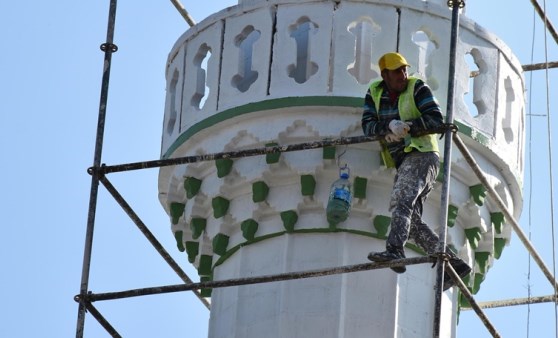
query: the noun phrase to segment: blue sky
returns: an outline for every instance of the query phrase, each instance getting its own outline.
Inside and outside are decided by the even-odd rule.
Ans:
[[[0,138],[3,156],[1,213],[3,221],[0,248],[1,285],[0,290],[0,337],[67,337],[75,335],[77,306],[72,297],[79,292],[91,178],[86,171],[93,159],[103,61],[99,45],[105,42],[109,1],[79,1],[60,0],[51,2],[7,1],[0,4],[1,41],[0,84],[1,111]],[[175,41],[189,27],[168,0],[142,2],[121,0],[118,4],[114,42],[120,47],[113,57],[102,162],[116,164],[159,158],[165,93],[165,66],[167,55]],[[101,185],[99,193],[89,290],[103,292],[180,283],[180,281]],[[96,307],[124,337],[207,337],[208,310],[190,292],[95,303]],[[553,154],[548,149],[547,127],[549,119],[553,130],[557,122],[542,116],[532,116],[528,123],[532,162],[526,164],[524,211],[520,221],[548,266],[553,264],[549,170]],[[498,36],[512,49],[522,64],[545,61],[544,39],[541,20],[535,16],[535,45],[532,58],[533,8],[529,0],[516,0],[512,7],[507,0],[466,1],[467,15]],[[196,272],[176,248],[167,217],[157,199],[157,169],[108,175],[111,181],[158,239],[192,279],[198,280]],[[488,276],[476,298],[481,301],[526,297],[529,283],[534,296],[549,295],[552,289],[535,264],[531,264],[531,273],[528,281],[528,255],[515,235]],[[555,337],[555,313],[553,304],[531,305],[529,327],[527,323],[528,308],[524,306],[485,311],[503,337],[527,337],[527,327],[531,337]],[[544,70],[526,74],[528,109],[533,115],[547,114],[546,78]],[[197,22],[210,14],[236,4],[236,0],[187,1],[182,2]],[[462,312],[458,337],[489,337],[488,333],[473,312]],[[85,337],[109,336],[91,315],[86,316]],[[551,109],[556,109],[556,86],[558,70],[549,70],[550,96],[548,103]],[[549,35],[548,61],[558,61],[558,47]],[[548,13],[558,13],[557,3],[548,5]]]

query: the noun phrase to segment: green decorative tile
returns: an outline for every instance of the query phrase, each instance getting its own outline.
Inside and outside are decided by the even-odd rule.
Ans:
[[[500,258],[504,248],[505,248],[506,243],[506,239],[504,238],[495,238],[494,241],[494,255],[495,259],[499,259]]]
[[[390,227],[391,218],[387,216],[379,215],[378,215],[374,218],[373,223],[374,227],[376,230],[378,236],[381,237],[385,237],[388,231],[389,225]]]
[[[262,181],[257,181],[259,182],[255,182],[252,184],[253,202],[255,203],[264,202],[267,197],[269,192],[269,188],[267,184],[266,183]]]
[[[176,224],[178,223],[181,216],[183,215],[185,207],[185,204],[183,203],[172,202],[170,205],[170,209],[171,219],[172,224]]]
[[[474,278],[474,282],[471,290],[472,294],[477,294],[480,289],[480,286],[484,280],[485,276],[484,274],[479,273],[475,273]]]
[[[192,177],[187,177],[184,181],[184,188],[186,192],[186,197],[189,199],[193,198],[199,191],[201,186],[202,181],[196,178]]]
[[[188,241],[185,243],[185,247],[188,258],[188,260],[190,263],[194,263],[195,259],[199,253],[199,244],[198,242]]]
[[[219,233],[213,238],[212,242],[213,252],[219,255],[224,255],[226,252],[229,241],[229,236]]]
[[[212,256],[206,255],[201,255],[200,257],[198,269],[198,275],[203,276],[210,276],[212,272]]]
[[[232,159],[218,159],[214,161],[217,169],[217,176],[220,178],[227,176],[232,171],[233,161]]]
[[[258,229],[258,224],[255,220],[251,219],[247,219],[241,223],[241,229],[243,236],[246,240],[253,240]]]
[[[177,247],[180,252],[184,252],[185,250],[185,248],[183,242],[183,231],[176,231],[174,234],[177,245]]]
[[[488,270],[489,257],[492,255],[488,252],[475,252],[475,260],[479,267],[479,272],[485,274]]]
[[[291,210],[287,211],[280,212],[280,216],[283,222],[283,225],[287,232],[293,232],[295,227],[295,225],[298,219],[298,216],[296,212],[297,211]]]
[[[304,196],[313,196],[315,191],[316,181],[313,175],[302,175],[300,180],[301,182],[301,194]]]
[[[478,226],[474,228],[464,229],[465,235],[467,238],[472,248],[475,249],[478,247],[479,242],[481,239],[481,230]]]
[[[266,163],[269,164],[275,163],[279,162],[279,161],[281,154],[280,152],[275,152],[277,153],[270,153],[266,154]],[[265,144],[266,147],[273,147],[278,146],[278,144],[274,142],[270,143]]]
[[[487,191],[483,185],[479,184],[474,186],[469,187],[470,194],[473,200],[477,205],[482,206],[486,197],[487,193]]]
[[[190,223],[190,229],[192,232],[192,238],[194,239],[198,239],[202,234],[206,227],[207,222],[205,218],[192,218],[191,222]]]
[[[329,146],[331,147],[324,147],[323,150],[323,159],[335,159],[336,152],[336,148],[333,146]]]
[[[459,299],[459,305],[462,307],[470,308],[471,306],[469,302],[465,296],[460,292]]]
[[[494,227],[497,234],[501,234],[502,233],[502,229],[505,221],[505,217],[503,213],[499,212],[495,212],[497,213],[491,213],[491,221]]]
[[[218,196],[212,199],[212,205],[214,217],[217,218],[223,217],[227,212],[230,204],[230,201],[220,196]]]
[[[212,289],[210,288],[201,288],[200,291],[200,293],[202,297],[211,297]],[[212,277],[210,276],[203,276],[201,277],[200,278],[200,282],[205,282],[212,281]]]
[[[355,177],[353,185],[353,196],[356,198],[366,199],[367,182],[367,179],[362,177]]]
[[[456,219],[458,215],[458,207],[455,206],[450,204],[449,206],[448,204],[448,214],[447,225],[448,227],[452,227],[455,225]]]

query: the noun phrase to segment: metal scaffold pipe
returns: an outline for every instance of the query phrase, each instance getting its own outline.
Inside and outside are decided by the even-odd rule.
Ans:
[[[550,21],[543,9],[540,5],[537,0],[531,0],[532,5],[534,6],[535,10],[544,22],[547,29],[552,36],[556,43],[558,44],[558,33]]]
[[[106,42],[101,45],[101,49],[104,53],[103,72],[100,99],[96,138],[94,154],[93,166],[98,167],[101,163],[106,112],[112,55],[118,48],[113,43],[117,4],[116,0],[110,0]],[[84,251],[80,289],[80,295],[86,295],[88,291],[94,230],[96,208],[97,206],[99,179],[99,175],[93,174],[91,180],[91,184]],[[76,330],[76,338],[81,338],[83,335],[86,308],[84,303],[79,302]]]
[[[84,302],[84,305],[89,313],[93,316],[106,331],[114,338],[120,338],[121,336],[116,330],[93,305],[89,302]]]
[[[442,170],[443,174],[443,180],[441,196],[440,221],[438,252],[446,252],[447,223],[450,185],[451,169],[452,144],[451,139],[452,130],[445,130],[444,157]],[[455,86],[455,75],[456,69],[455,62],[457,51],[457,40],[459,28],[459,11],[465,4],[463,0],[458,1],[448,1],[448,6],[452,7],[451,33],[450,42],[449,60],[447,104],[446,115],[446,124],[449,125],[453,124],[453,106]],[[436,272],[435,305],[434,311],[433,334],[434,338],[440,337],[440,333],[442,298],[443,292],[442,287],[444,275],[444,265],[442,261],[442,257],[439,257]]]
[[[552,61],[550,62],[539,63],[533,64],[523,65],[522,67],[523,71],[532,71],[548,69],[553,68],[558,68],[558,61]]]
[[[126,201],[106,177],[102,176],[100,179],[101,182],[134,223],[161,256],[177,274],[185,283],[194,283],[164,248]],[[199,300],[209,309],[211,304],[204,298],[198,290],[193,290],[194,293]]]
[[[110,173],[126,171],[161,167],[215,160],[220,159],[230,159],[277,153],[315,149],[332,146],[354,144],[375,141],[379,140],[379,137],[358,136],[353,137],[344,137],[333,139],[327,139],[289,145],[266,146],[266,147],[248,149],[236,151],[224,152],[189,156],[177,158],[156,160],[116,165],[89,168],[90,173],[97,171],[105,174]],[[445,129],[436,132],[444,132]]]
[[[104,174],[144,169],[156,168],[201,162],[206,161],[211,161],[219,159],[232,159],[269,154],[278,153],[317,149],[327,147],[332,147],[342,145],[356,144],[377,141],[384,138],[375,136],[354,136],[350,137],[331,138],[288,145],[279,145],[225,152],[196,155],[165,159],[130,163],[114,165],[103,165],[99,167],[91,167],[87,169],[90,174],[98,173]],[[417,135],[434,134],[445,134],[448,130],[453,131],[457,128],[452,124],[445,124],[438,129],[433,129]]]
[[[246,285],[301,279],[320,277],[338,274],[372,270],[391,267],[404,266],[435,262],[437,258],[429,256],[417,257],[393,260],[388,262],[366,263],[337,267],[286,273],[233,279],[217,281],[209,281],[196,283],[172,285],[137,289],[118,292],[111,292],[85,295],[81,301],[91,302],[127,298],[149,295],[187,291],[206,288],[217,288]],[[79,295],[75,298],[83,297]]]
[[[523,298],[517,298],[505,300],[496,301],[478,302],[479,307],[483,309],[489,309],[503,307],[533,304],[545,303],[552,302],[557,303],[558,299],[556,295],[546,295],[548,296],[543,296]],[[472,310],[468,307],[464,306],[460,310]]]
[[[501,337],[493,325],[477,303],[474,298],[472,294],[457,274],[451,265],[452,264],[445,264],[447,272],[454,281],[459,288],[462,294],[467,300],[473,309],[479,317],[487,329],[494,338],[498,338]]]
[[[172,3],[186,21],[189,25],[191,27],[195,25],[196,25],[196,23],[179,0],[171,0]]]

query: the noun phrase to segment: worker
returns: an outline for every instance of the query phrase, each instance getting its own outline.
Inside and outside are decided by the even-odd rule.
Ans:
[[[386,250],[382,252],[372,252],[367,256],[370,261],[383,262],[405,258],[404,246],[410,238],[429,255],[436,254],[439,238],[429,226],[422,220],[423,206],[428,195],[432,189],[439,171],[439,152],[436,134],[427,134],[429,130],[439,130],[443,125],[443,119],[440,107],[430,88],[421,79],[408,75],[409,64],[400,53],[391,52],[383,55],[378,62],[382,79],[372,83],[366,93],[362,121],[363,135],[383,138],[380,142],[382,147],[382,157],[386,166],[397,168],[389,208],[391,215],[390,230],[386,243]],[[446,246],[446,252],[453,267],[461,278],[469,274],[472,269]],[[453,281],[446,272],[444,278],[444,291],[454,285]],[[390,268],[395,272],[403,274],[406,270],[405,265]]]

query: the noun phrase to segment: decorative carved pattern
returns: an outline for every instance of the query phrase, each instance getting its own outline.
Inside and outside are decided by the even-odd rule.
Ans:
[[[260,32],[255,30],[253,26],[249,25],[235,38],[235,45],[238,47],[240,56],[239,58],[238,73],[232,78],[232,85],[242,92],[246,92],[250,87],[258,78],[258,72],[252,69],[252,61],[254,44],[260,38]]]
[[[381,31],[381,27],[369,18],[362,18],[357,21],[353,22],[348,26],[348,30],[352,33],[355,38],[354,61],[347,66],[347,71],[361,84],[369,84],[372,79],[380,77],[379,73],[375,71],[372,65],[375,65],[377,60],[372,60],[373,40],[373,36],[377,34]]]
[[[310,48],[310,40],[312,36],[317,31],[318,26],[307,17],[303,16],[294,24],[289,27],[290,35],[296,42],[296,64],[291,64],[288,68],[289,77],[293,78],[298,83],[304,83],[313,75],[317,73],[319,67],[318,64],[312,61],[312,51]]]

